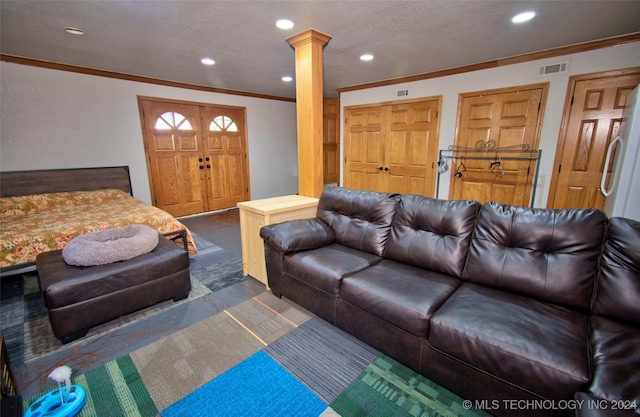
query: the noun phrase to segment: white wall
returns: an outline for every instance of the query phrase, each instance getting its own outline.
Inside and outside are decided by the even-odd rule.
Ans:
[[[426,80],[341,93],[341,115],[344,119],[344,106],[394,101],[398,100],[397,90],[409,90],[408,99],[442,95],[443,99],[440,129],[439,148],[445,149],[454,142],[458,95],[463,93],[545,82],[550,82],[540,141],[542,155],[535,207],[546,207],[549,191],[549,184],[551,177],[569,77],[575,75],[640,66],[640,42],[548,59],[535,61]],[[569,61],[568,74],[541,77],[537,76],[538,66],[555,62]],[[447,172],[441,178],[439,198],[447,198],[449,191],[449,176]]]
[[[296,111],[294,102],[264,99],[183,89],[40,68],[5,62],[0,62],[0,101],[1,107],[0,130],[0,171],[129,165],[134,196],[147,203],[151,201],[143,144],[142,131],[137,100],[138,95],[190,101],[247,107],[248,140],[251,198],[256,199],[297,193],[297,174]]]

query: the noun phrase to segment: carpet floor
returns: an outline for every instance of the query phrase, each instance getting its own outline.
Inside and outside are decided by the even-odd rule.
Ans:
[[[47,334],[48,321],[36,281],[29,279],[17,280],[9,286],[4,282],[0,309],[3,331],[11,335],[9,353],[13,363],[21,360],[24,377],[44,379],[39,390],[31,392],[24,400],[25,409],[42,394],[36,394],[56,387],[46,376],[54,366],[73,363],[55,361],[57,349],[68,349],[70,354],[64,357],[78,364],[88,363],[86,348],[110,349],[116,340],[126,340],[126,329],[156,317],[174,331],[168,332],[163,328],[146,334],[147,343],[141,344],[72,376],[73,383],[83,386],[87,393],[87,402],[78,415],[82,417],[125,416],[155,417],[192,416],[385,416],[390,415],[483,417],[484,412],[462,408],[462,399],[286,299],[277,298],[263,288],[249,296],[255,285],[243,275],[240,259],[209,242],[200,241],[198,256],[192,259],[192,295],[181,304],[169,302],[104,325],[104,329],[94,328],[86,338],[94,338],[92,342],[79,345],[60,345]],[[191,324],[177,328],[172,323],[175,318],[177,323],[195,311],[200,318]],[[35,334],[35,324],[39,319],[40,327]]]
[[[266,292],[78,377],[71,378],[75,383],[86,388],[89,405],[78,416],[153,416],[158,411],[162,417],[193,416],[341,416],[345,417],[368,416],[486,416],[482,411],[464,409],[462,399],[323,320],[294,304]],[[25,407],[36,400],[35,396],[25,400]],[[128,410],[122,414],[111,414],[115,410]]]

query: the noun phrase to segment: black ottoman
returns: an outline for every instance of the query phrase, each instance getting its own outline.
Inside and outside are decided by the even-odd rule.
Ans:
[[[159,236],[159,243],[153,251],[128,260],[104,265],[81,267],[69,265],[64,261],[61,250],[46,252],[38,255],[36,261],[39,283],[49,315],[52,328],[56,337],[65,344],[86,335],[90,327],[169,299],[176,301],[187,297],[191,289],[188,252],[163,236]]]

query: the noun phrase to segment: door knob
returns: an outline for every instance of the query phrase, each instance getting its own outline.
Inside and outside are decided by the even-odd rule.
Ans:
[[[211,165],[207,164],[206,166],[209,170],[211,167]]]
[[[387,167],[384,168],[385,171],[389,171],[389,168]]]
[[[203,162],[203,159],[201,158],[198,159],[199,162]]]
[[[210,161],[210,158],[208,157],[206,157],[206,161]]]
[[[381,171],[383,170],[383,167],[381,166],[377,169]]]
[[[200,165],[199,168],[199,169],[203,170],[201,169],[204,169],[204,166],[202,165]]]

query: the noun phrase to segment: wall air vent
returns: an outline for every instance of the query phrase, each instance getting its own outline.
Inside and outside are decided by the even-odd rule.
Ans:
[[[568,62],[567,61],[563,62],[556,63],[543,65],[539,66],[538,72],[538,76],[546,76],[550,75],[563,74],[567,73],[568,69]]]

